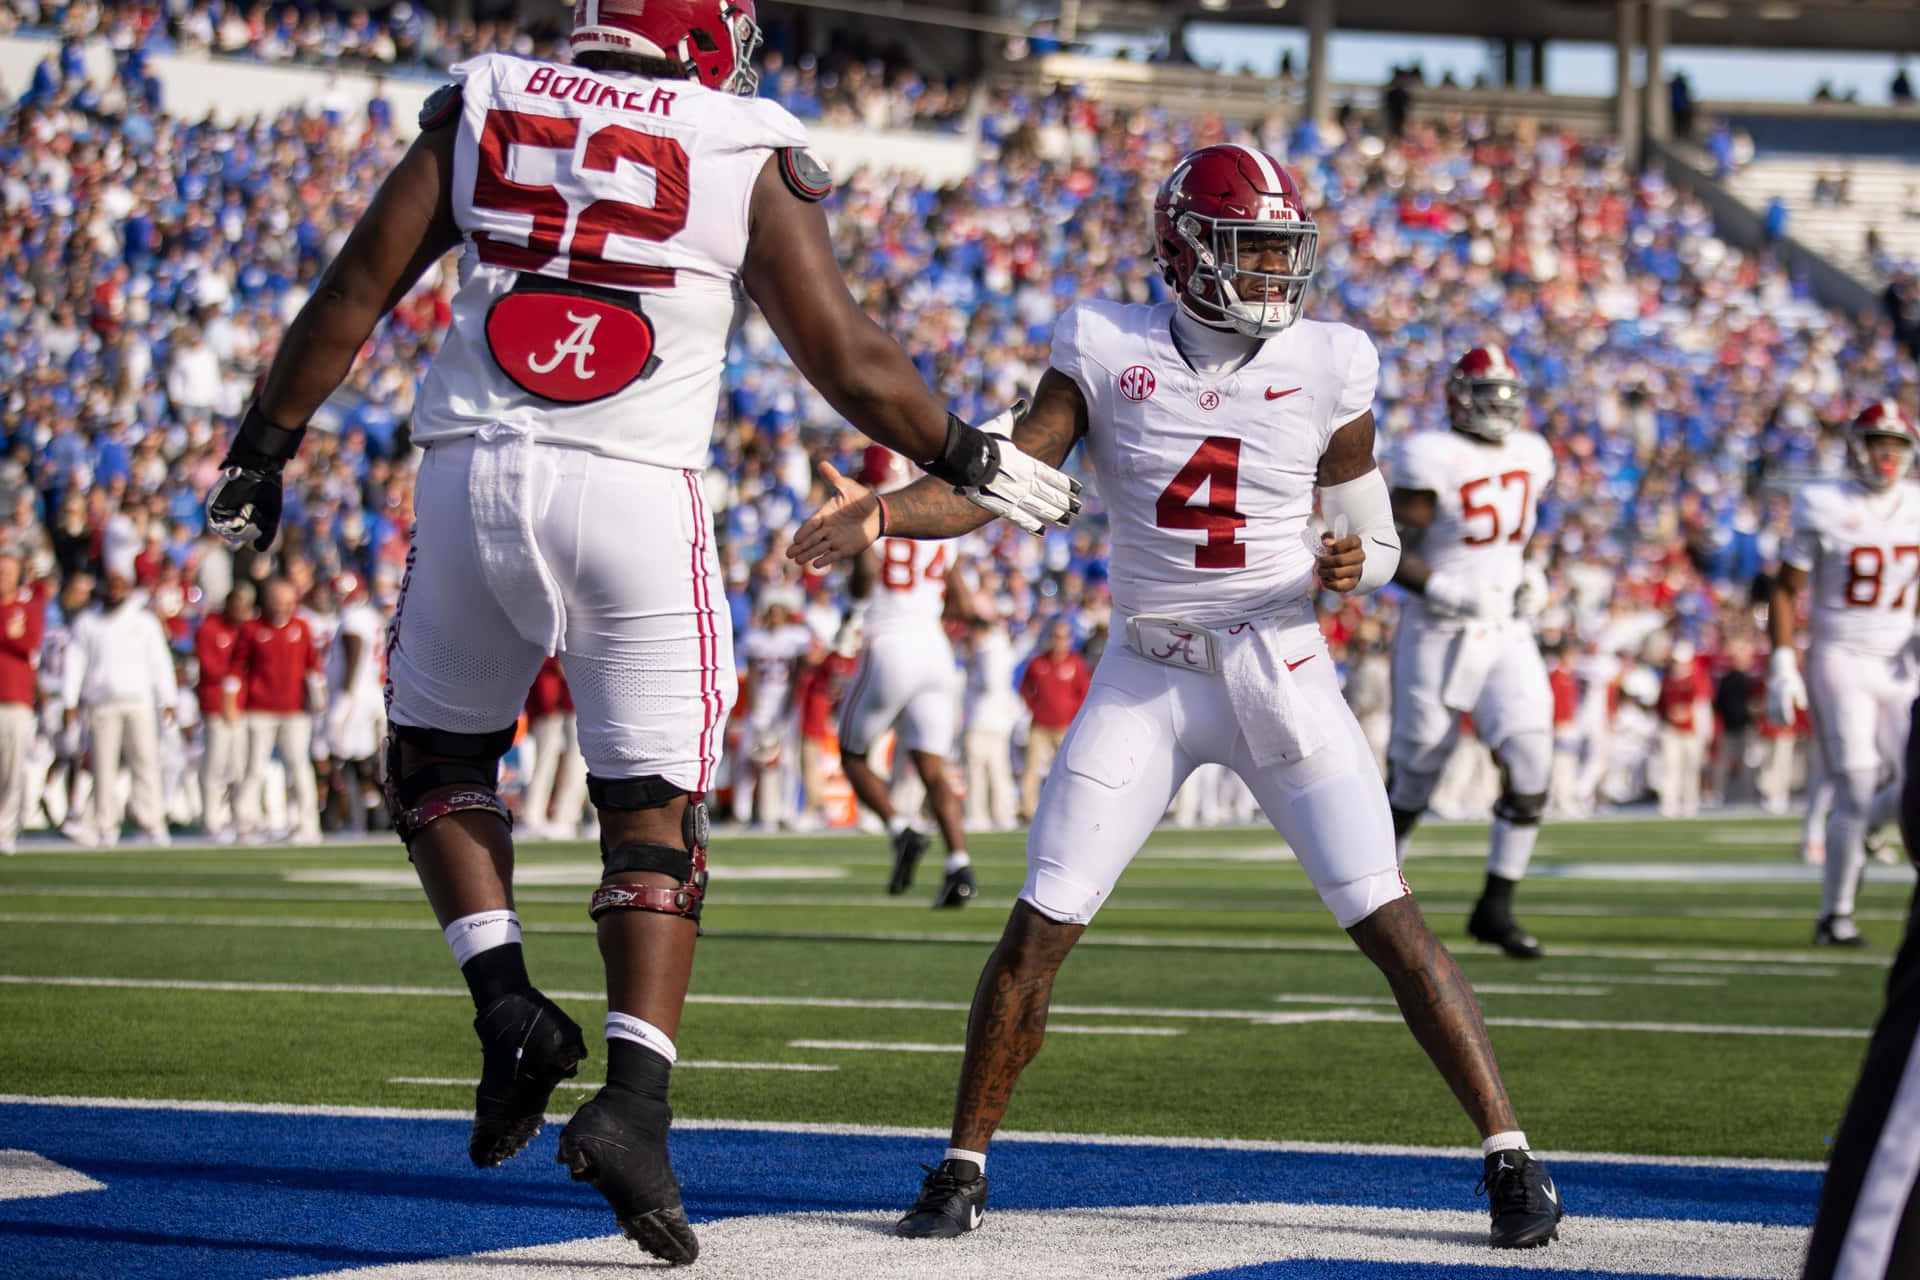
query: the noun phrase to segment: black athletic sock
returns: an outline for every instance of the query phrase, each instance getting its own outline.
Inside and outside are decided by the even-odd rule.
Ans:
[[[607,1083],[609,1087],[628,1091],[643,1098],[663,1103],[667,1100],[671,1066],[663,1056],[649,1048],[621,1037],[610,1037],[607,1041],[608,1062]]]
[[[1480,903],[1488,909],[1505,913],[1510,913],[1514,889],[1518,881],[1488,873]]]
[[[494,1001],[505,995],[533,990],[525,965],[522,945],[516,941],[487,949],[472,956],[462,967],[461,971],[469,987],[476,1010],[483,1013]]]

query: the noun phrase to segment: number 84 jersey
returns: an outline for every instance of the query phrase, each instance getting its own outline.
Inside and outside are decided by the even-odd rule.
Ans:
[[[1790,533],[1781,561],[1809,573],[1810,635],[1816,646],[1834,645],[1876,656],[1893,657],[1905,646],[1914,629],[1916,582],[1920,577],[1920,486],[1904,481],[1878,494],[1851,480],[1808,484],[1794,497]]]
[[[1552,449],[1539,434],[1522,428],[1493,443],[1455,430],[1417,432],[1403,437],[1386,467],[1390,487],[1434,493],[1434,516],[1419,544],[1419,553],[1431,570],[1480,586],[1492,586],[1513,594],[1521,584],[1527,545],[1536,526],[1538,502],[1554,477]]]
[[[713,91],[692,80],[666,80],[491,54],[454,66],[455,84],[429,100],[422,127],[457,127],[452,188],[453,215],[464,240],[452,322],[416,405],[413,437],[417,444],[472,434],[493,423],[516,427],[536,438],[671,468],[705,467],[747,244],[750,194],[773,149],[805,146],[804,128],[778,104]]]

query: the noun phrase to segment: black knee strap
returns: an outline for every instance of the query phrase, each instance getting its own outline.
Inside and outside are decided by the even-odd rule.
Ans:
[[[676,888],[625,883],[603,884],[590,899],[589,914],[594,921],[613,910],[649,911],[688,918],[698,926],[708,879],[704,846],[684,850],[649,842],[626,842],[602,854],[608,875],[646,871],[669,875],[682,881]]]
[[[666,875],[683,882],[691,878],[694,868],[694,855],[691,851],[657,843],[633,841],[619,844],[603,853],[603,873],[609,875],[636,872],[652,872]]]
[[[514,727],[486,733],[471,734],[394,724],[390,729],[386,754],[386,796],[396,829],[405,844],[432,822],[457,811],[472,810],[492,813],[512,828],[512,816],[497,794],[499,758],[514,745]],[[408,771],[402,769],[401,747],[446,759],[432,760]]]
[[[623,779],[608,779],[589,774],[587,780],[588,794],[593,804],[600,810],[633,812],[659,808],[688,793],[687,789],[656,775]]]
[[[1503,790],[1493,806],[1494,816],[1516,826],[1538,825],[1542,819],[1548,798],[1546,793],[1515,793]]]

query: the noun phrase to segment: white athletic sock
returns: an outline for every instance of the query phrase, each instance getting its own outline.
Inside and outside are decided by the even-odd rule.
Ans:
[[[1499,817],[1492,821],[1487,872],[1515,882],[1524,879],[1540,832],[1539,824],[1515,824]]]
[[[890,835],[895,836],[910,828],[912,824],[908,817],[903,814],[897,813],[887,821],[887,828]]]
[[[986,1153],[978,1151],[972,1151],[955,1147],[948,1147],[942,1160],[959,1160],[971,1162],[977,1166],[980,1174],[984,1174],[986,1166]]]
[[[945,862],[945,871],[950,874],[970,865],[970,856],[965,849],[951,851],[947,856]]]
[[[605,1023],[605,1038],[620,1039],[638,1044],[662,1057],[670,1064],[677,1062],[677,1049],[672,1038],[655,1025],[642,1019],[615,1011],[609,1011]]]
[[[521,928],[516,913],[508,909],[497,909],[463,916],[449,923],[443,931],[458,966],[463,967],[473,956],[497,947],[521,942]]]
[[[1523,1131],[1515,1130],[1497,1133],[1485,1139],[1482,1145],[1483,1157],[1505,1150],[1528,1150],[1528,1144]]]

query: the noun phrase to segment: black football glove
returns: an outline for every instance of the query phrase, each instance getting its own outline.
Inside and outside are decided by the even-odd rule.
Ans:
[[[232,547],[248,543],[257,551],[266,551],[275,540],[283,508],[282,472],[286,461],[296,453],[305,428],[290,432],[271,423],[253,406],[249,406],[240,429],[221,464],[221,473],[207,495],[205,507],[208,527]]]

